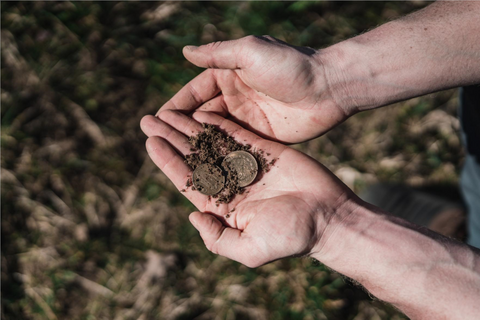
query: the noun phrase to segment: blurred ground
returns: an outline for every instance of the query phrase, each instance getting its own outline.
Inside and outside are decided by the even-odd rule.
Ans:
[[[209,253],[187,218],[193,207],[149,160],[144,149],[145,138],[138,127],[142,115],[152,114],[185,83],[201,71],[184,60],[180,51],[184,45],[236,38],[250,34],[268,34],[293,44],[321,48],[355,35],[391,19],[424,7],[424,2],[317,3],[313,2],[217,2],[213,3],[177,2],[2,2],[1,130],[2,230],[2,319],[357,319],[404,319],[393,308],[374,300],[334,272],[307,259],[287,259],[253,270]],[[419,185],[452,186],[456,184],[463,153],[458,136],[456,90],[451,90],[412,100],[379,110],[357,115],[323,137],[295,147],[318,159],[357,192],[378,179]]]

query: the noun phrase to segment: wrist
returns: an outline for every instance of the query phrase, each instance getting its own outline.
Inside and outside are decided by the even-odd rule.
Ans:
[[[394,248],[401,243],[402,236],[397,238],[395,234],[402,227],[396,223],[392,223],[387,215],[379,209],[356,197],[347,201],[342,207],[338,215],[330,221],[319,242],[312,252],[311,257],[316,259],[330,268],[358,282],[373,295],[394,305],[398,302],[392,294],[398,292],[395,283],[390,283],[390,278],[402,277],[403,267],[397,256],[398,252]],[[401,267],[399,271],[391,269],[392,261]],[[390,289],[393,284],[395,290]],[[408,264],[404,259],[402,263]]]
[[[345,235],[345,227],[356,221],[361,220],[359,216],[365,213],[359,203],[361,200],[354,195],[345,198],[338,202],[338,206],[332,211],[333,213],[324,216],[318,223],[317,229],[321,235],[311,251],[310,256],[330,266],[329,262],[331,251],[338,253],[338,246],[335,244],[342,241],[342,239]]]
[[[372,72],[366,62],[362,62],[354,53],[359,53],[360,48],[350,39],[321,50],[314,56],[322,67],[323,75],[326,87],[324,91],[330,100],[348,117],[360,111],[377,107],[376,102],[375,92],[368,93],[368,88],[366,84],[369,80],[368,77]]]
[[[399,49],[390,44],[382,45],[383,30],[374,30],[364,34],[338,43],[320,51],[318,57],[324,67],[324,74],[328,88],[328,92],[335,104],[349,116],[362,111],[373,109],[415,96],[419,95],[415,88],[410,87],[403,73],[406,68],[411,62],[404,59],[394,59],[397,66],[393,65],[394,61],[390,61],[386,56],[394,54],[392,52]],[[398,22],[392,22],[378,29],[394,28],[390,25]],[[415,73],[412,69],[407,72]]]
[[[387,23],[375,29],[322,50],[317,55],[324,68],[324,74],[332,100],[348,114],[380,107],[396,102],[450,88],[478,83],[480,77],[478,73],[479,62],[478,55],[478,32],[469,32],[474,28],[478,28],[473,16],[478,14],[480,6],[465,3],[459,4],[436,3],[430,7],[433,13],[426,9],[410,16]],[[437,6],[445,7],[445,21],[439,25],[435,10]],[[459,10],[454,14],[446,14],[453,10]],[[458,37],[459,33],[466,37]],[[452,10],[451,6],[459,7]]]
[[[453,240],[386,214],[379,209],[364,202],[357,198],[347,202],[342,208],[343,212],[338,215],[339,219],[333,219],[326,229],[318,246],[312,252],[311,256],[329,267],[359,283],[374,296],[392,304],[401,310],[409,317],[426,319],[455,318],[451,315],[457,315],[455,306],[464,305],[461,319],[472,318],[478,308],[478,286],[480,282],[478,267],[480,259],[474,249]]]

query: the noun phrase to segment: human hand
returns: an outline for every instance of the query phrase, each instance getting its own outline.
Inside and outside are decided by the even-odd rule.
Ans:
[[[213,252],[222,255],[251,267],[256,267],[274,260],[290,256],[318,253],[322,245],[320,240],[331,220],[338,217],[344,205],[354,196],[351,191],[321,164],[304,154],[279,143],[263,139],[238,125],[214,113],[197,111],[190,117],[176,111],[161,111],[160,119],[149,115],[142,119],[141,128],[148,137],[146,145],[149,155],[154,162],[171,180],[179,190],[185,188],[186,181],[192,173],[191,168],[183,162],[183,156],[191,152],[187,137],[203,130],[201,123],[211,123],[237,140],[270,154],[270,157],[278,159],[272,169],[247,188],[247,192],[235,196],[231,203],[216,206],[215,200],[196,191],[189,189],[183,193],[200,211],[191,213],[190,220],[200,234],[207,248]]]
[[[249,130],[267,138],[287,143],[295,143],[315,138],[345,120],[353,111],[336,103],[328,84],[326,73],[329,69],[324,60],[324,55],[319,51],[304,47],[295,47],[268,36],[260,37],[249,36],[238,40],[211,43],[200,47],[186,46],[183,51],[186,58],[199,67],[209,68],[186,85],[159,110],[182,110],[187,113],[197,109],[205,111],[215,112],[236,122]]]

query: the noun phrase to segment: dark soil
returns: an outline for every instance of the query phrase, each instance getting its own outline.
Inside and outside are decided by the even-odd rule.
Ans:
[[[271,166],[275,163],[276,159],[269,161],[265,158],[263,150],[252,150],[251,145],[244,145],[236,141],[231,137],[217,130],[215,126],[203,123],[204,131],[196,135],[189,138],[192,153],[185,157],[185,161],[193,170],[203,163],[207,163],[214,164],[220,167],[225,156],[232,152],[241,150],[249,152],[253,155],[257,162],[259,170],[259,174],[264,173],[269,171]],[[210,197],[217,198],[216,204],[224,203],[228,203],[233,199],[236,194],[241,194],[245,192],[245,187],[238,186],[238,177],[236,171],[229,167],[225,167],[225,186],[221,192]],[[194,190],[190,176],[186,183],[186,188],[190,187]]]

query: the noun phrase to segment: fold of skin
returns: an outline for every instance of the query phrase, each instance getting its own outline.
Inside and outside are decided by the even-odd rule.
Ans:
[[[145,120],[143,127],[148,135],[162,138],[150,138],[146,148],[154,161],[179,187],[188,171],[169,143],[181,152],[183,137],[174,132],[194,126],[192,122],[169,121],[167,117],[179,117],[170,110],[176,110],[185,115],[198,109],[222,115],[265,138],[289,143],[303,141],[319,136],[355,113],[444,89],[480,83],[480,2],[456,2],[436,2],[413,14],[386,24],[366,33],[313,53],[304,53],[270,38],[259,39],[254,37],[193,48],[188,46],[184,51],[186,58],[198,66],[210,68],[189,83],[161,108],[157,116],[168,124],[149,125]],[[285,170],[277,170],[279,180],[249,194],[244,208],[240,207],[232,216],[234,222],[222,221],[222,210],[228,212],[229,208],[223,207],[206,212],[207,205],[194,194],[185,194],[202,211],[192,213],[190,220],[199,231],[208,249],[253,267],[287,256],[309,254],[333,269],[357,281],[378,298],[393,304],[413,319],[477,319],[480,312],[480,255],[478,250],[386,214],[362,201],[322,167],[311,164],[311,171],[295,178],[299,181],[322,175],[308,190],[296,193],[278,183],[286,174]],[[307,163],[311,161],[282,146],[262,139],[224,120],[216,118],[219,124],[231,127],[235,134],[246,135],[263,148],[275,148]],[[284,192],[288,203],[293,198],[299,206],[280,205],[274,213],[257,205],[255,197],[263,196],[262,201],[278,201],[270,198],[270,190]],[[200,122],[215,118],[200,112],[195,119]],[[246,250],[230,250],[243,242]],[[253,251],[251,245],[261,243],[261,250]],[[288,227],[292,215],[306,219],[297,219]],[[237,224],[243,214],[248,224]],[[276,219],[261,220],[267,214]],[[264,61],[254,68],[256,59]],[[341,205],[334,202],[342,198]]]

